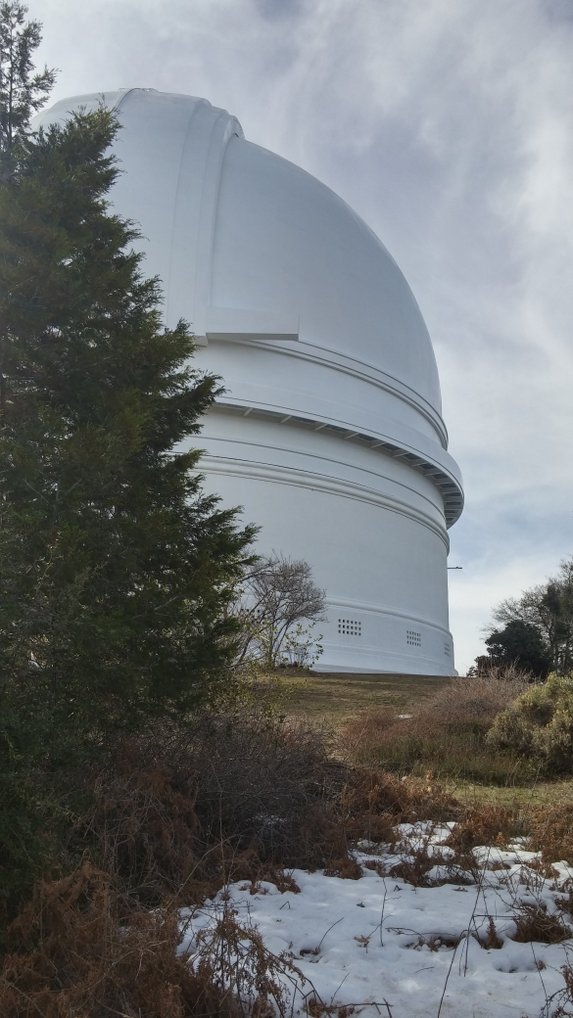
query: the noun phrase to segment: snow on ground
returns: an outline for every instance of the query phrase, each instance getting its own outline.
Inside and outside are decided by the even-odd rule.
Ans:
[[[193,958],[198,938],[209,937],[223,915],[233,914],[244,929],[258,929],[269,952],[289,958],[303,977],[283,976],[289,1003],[285,1014],[304,1015],[312,997],[329,1006],[353,1005],[355,1015],[399,1018],[549,1018],[565,1000],[562,966],[573,963],[573,939],[559,944],[514,941],[518,911],[542,909],[547,915],[557,914],[573,924],[571,915],[560,913],[555,902],[573,887],[573,869],[565,863],[556,864],[555,876],[545,877],[535,868],[538,857],[517,842],[505,850],[493,847],[474,848],[475,864],[461,870],[444,843],[453,825],[401,825],[398,847],[360,845],[355,854],[363,875],[357,880],[297,870],[291,873],[301,892],[280,892],[274,884],[237,882],[201,908],[182,912],[183,949]],[[415,886],[390,872],[396,864],[415,865],[420,851],[437,859],[423,880],[431,886]],[[573,1005],[568,997],[565,1013],[573,1015]],[[341,1014],[336,1009],[320,1013]]]

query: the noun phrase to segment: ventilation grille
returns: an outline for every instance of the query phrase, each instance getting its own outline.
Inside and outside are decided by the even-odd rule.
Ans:
[[[451,657],[451,647],[449,642],[448,641],[444,641],[444,655],[447,657]]]
[[[356,637],[361,637],[362,633],[362,622],[358,620],[352,619],[338,618],[338,634]]]
[[[406,632],[406,641],[407,645],[412,646],[420,647],[422,643],[422,637],[420,632],[408,629]]]

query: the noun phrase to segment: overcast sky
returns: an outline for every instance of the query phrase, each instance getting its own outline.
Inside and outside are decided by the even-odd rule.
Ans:
[[[451,619],[458,668],[463,672],[482,651],[482,630],[498,600],[545,580],[573,550],[573,457],[572,453],[573,323],[573,0],[88,0],[29,0],[29,13],[45,25],[40,60],[60,69],[54,99],[86,92],[137,86],[202,96],[237,115],[248,139],[291,159],[332,187],[368,222],[393,254],[412,287],[432,336],[440,373],[450,449],[465,475],[466,509],[452,530],[450,563],[464,568],[449,574]]]

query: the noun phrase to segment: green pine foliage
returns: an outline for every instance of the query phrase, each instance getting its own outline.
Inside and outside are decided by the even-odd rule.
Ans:
[[[194,373],[189,364],[194,342],[184,322],[170,331],[161,328],[158,282],[141,276],[139,255],[133,252],[134,228],[109,211],[107,195],[118,170],[108,150],[118,126],[109,110],[77,115],[66,124],[25,143],[16,173],[0,189],[0,524],[0,554],[7,565],[0,578],[0,667],[7,676],[29,675],[53,702],[60,723],[85,717],[91,724],[121,722],[140,713],[190,708],[218,680],[232,652],[233,622],[226,609],[244,562],[251,531],[237,529],[234,512],[221,510],[215,498],[203,494],[197,472],[199,452],[188,444],[219,390],[215,379]]]

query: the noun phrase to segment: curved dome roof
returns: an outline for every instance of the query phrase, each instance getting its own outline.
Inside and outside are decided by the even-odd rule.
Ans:
[[[200,98],[133,89],[65,99],[37,118],[37,125],[67,119],[70,111],[105,104],[116,109],[123,128],[115,144],[116,155],[127,172],[119,177],[112,196],[122,214],[141,224],[147,271],[162,278],[168,326],[185,317],[198,337],[237,335],[271,338],[280,343],[300,342],[376,369],[433,417],[441,413],[439,380],[430,338],[411,290],[392,257],[366,224],[330,189],[292,163],[244,139],[238,120]]]
[[[181,317],[190,323],[199,344],[210,348],[198,354],[198,365],[222,376],[226,390],[217,405],[242,414],[260,414],[314,429],[329,428],[345,440],[365,443],[408,464],[434,482],[442,494],[447,526],[461,514],[463,494],[459,468],[447,451],[447,433],[442,419],[439,381],[431,341],[414,297],[395,261],[366,224],[331,190],[294,164],[244,139],[240,123],[232,116],[203,99],[142,89],[77,96],[60,102],[36,118],[36,127],[66,120],[72,111],[105,105],[116,110],[122,127],[113,145],[122,171],[110,195],[119,212],[141,226],[140,246],[146,257],[144,270],[162,280],[166,326],[173,327]]]

